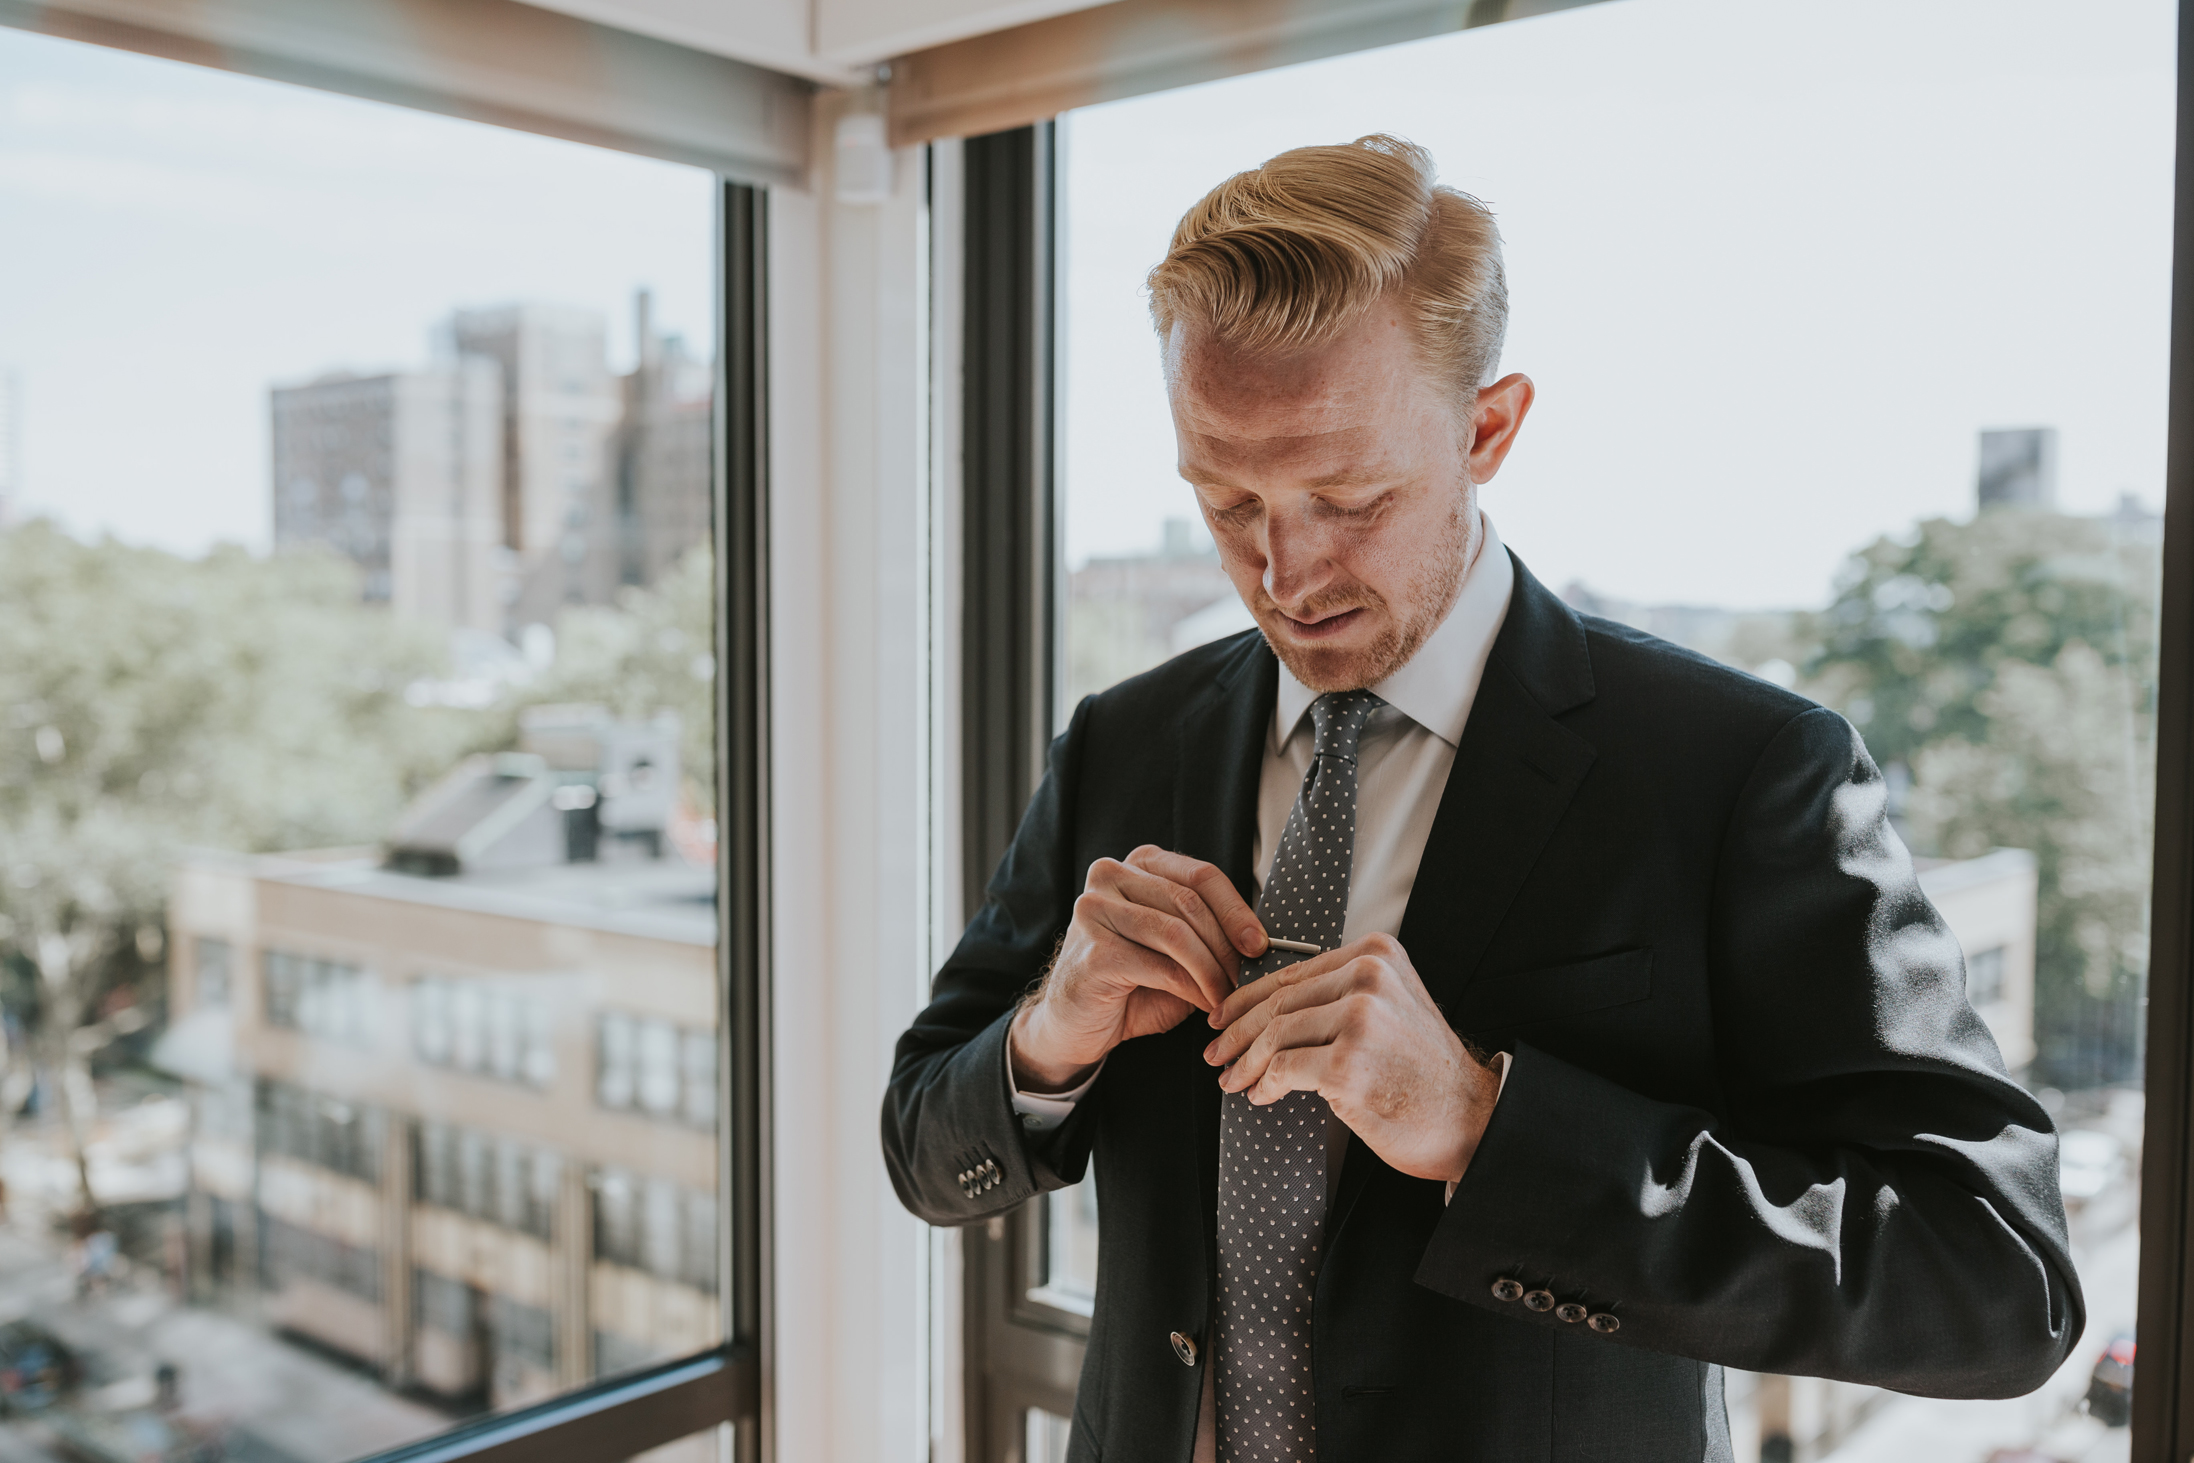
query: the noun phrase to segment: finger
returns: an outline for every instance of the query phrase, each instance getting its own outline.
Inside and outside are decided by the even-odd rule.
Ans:
[[[1284,1014],[1331,1003],[1359,987],[1351,965],[1283,983],[1275,976],[1253,983],[1257,987],[1273,986],[1267,997],[1226,1026],[1206,1049],[1206,1061],[1223,1066],[1235,1061],[1262,1035],[1271,1021]]]
[[[1202,897],[1193,889],[1162,876],[1145,872],[1131,865],[1124,865],[1111,881],[1115,892],[1135,902],[1180,917],[1194,929],[1227,977],[1220,998],[1232,991],[1241,956]]]
[[[1229,994],[1216,1013],[1213,1024],[1224,1028],[1230,1026],[1248,1012],[1283,990],[1341,968],[1357,957],[1349,953],[1352,947],[1343,947],[1298,962],[1269,975],[1242,984]]]
[[[1268,1105],[1295,1091],[1332,1092],[1337,1088],[1342,1060],[1341,1049],[1332,1043],[1291,1047],[1275,1054],[1256,1083],[1246,1090],[1249,1101],[1256,1106]]]
[[[1115,973],[1123,975],[1131,985],[1176,998],[1198,1010],[1207,1010],[1208,992],[1193,977],[1168,955],[1100,926],[1091,933],[1100,950],[1099,961]]]
[[[1144,845],[1131,852],[1128,861],[1137,867],[1192,889],[1201,897],[1238,953],[1254,958],[1264,953],[1268,942],[1263,927],[1226,874],[1208,862],[1158,848],[1154,845]]]
[[[1345,1007],[1329,1004],[1283,1013],[1274,1017],[1241,1057],[1223,1072],[1219,1083],[1224,1091],[1233,1092],[1252,1088],[1267,1074],[1273,1062],[1284,1052],[1309,1047],[1321,1047],[1331,1044],[1346,1027],[1351,1015]]]
[[[1230,976],[1222,970],[1205,942],[1180,916],[1111,894],[1085,897],[1091,907],[1088,913],[1096,922],[1119,937],[1168,958],[1185,976],[1193,1003],[1206,1012],[1215,1011],[1233,986]]]

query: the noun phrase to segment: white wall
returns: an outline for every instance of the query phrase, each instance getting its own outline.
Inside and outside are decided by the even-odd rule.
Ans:
[[[894,197],[880,205],[839,206],[830,195],[831,149],[820,149],[814,187],[771,194],[773,985],[774,1376],[767,1380],[778,1459],[913,1461],[927,1456],[930,1234],[897,1204],[881,1163],[877,1117],[893,1044],[917,1008],[925,959],[926,738],[919,733],[927,642],[921,551],[925,473],[920,170],[915,153],[896,159]],[[826,95],[815,120],[827,137],[838,101]]]

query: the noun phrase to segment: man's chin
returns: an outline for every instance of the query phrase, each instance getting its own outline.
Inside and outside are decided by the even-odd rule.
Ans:
[[[1385,679],[1396,667],[1386,664],[1392,655],[1388,637],[1380,636],[1370,645],[1301,644],[1273,634],[1268,628],[1265,637],[1279,659],[1303,686],[1320,694],[1365,688]]]

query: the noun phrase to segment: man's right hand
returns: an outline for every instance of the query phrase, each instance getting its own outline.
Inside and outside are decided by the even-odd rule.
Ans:
[[[1223,872],[1208,863],[1145,844],[1122,861],[1102,858],[1091,866],[1064,940],[1039,992],[1016,1013],[1008,1042],[1015,1080],[1021,1090],[1038,1093],[1069,1090],[1120,1042],[1172,1029],[1193,1010],[1216,1012],[1236,987],[1241,961],[1261,955],[1268,946],[1264,929]]]

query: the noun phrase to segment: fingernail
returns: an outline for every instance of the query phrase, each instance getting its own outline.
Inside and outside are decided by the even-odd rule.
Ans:
[[[1217,1047],[1216,1041],[1208,1044],[1204,1051],[1203,1055],[1208,1064],[1215,1062],[1215,1051]]]

